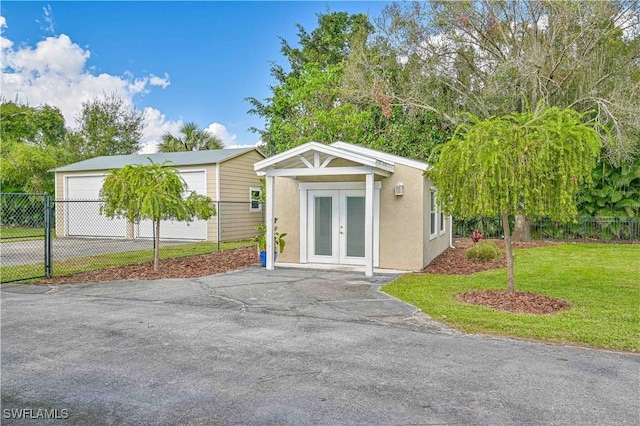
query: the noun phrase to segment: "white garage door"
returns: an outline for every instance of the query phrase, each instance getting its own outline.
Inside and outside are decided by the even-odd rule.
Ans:
[[[126,232],[127,226],[126,219],[109,219],[100,213],[99,193],[105,177],[101,176],[67,176],[66,181],[66,200],[63,204],[65,212],[66,236],[95,237],[126,238]]]
[[[197,220],[190,222],[183,222],[167,220],[160,223],[160,235],[161,239],[207,240],[207,222],[204,220]],[[194,191],[199,194],[207,195],[206,188],[205,171],[179,171],[187,186],[188,191]],[[151,221],[146,220],[140,222],[137,228],[137,237],[142,238],[153,238],[153,225]]]

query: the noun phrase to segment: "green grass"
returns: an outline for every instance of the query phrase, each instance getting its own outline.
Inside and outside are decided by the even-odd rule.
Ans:
[[[506,269],[488,271],[468,276],[413,274],[406,275],[383,287],[383,291],[416,306],[436,320],[468,333],[493,334],[635,352],[640,352],[640,245],[590,244],[563,244],[555,246],[515,251],[516,290],[536,293],[564,299],[570,302],[572,306],[569,310],[555,314],[539,316],[507,313],[484,307],[461,303],[453,299],[458,293],[480,289],[506,289]]]
[[[3,242],[26,241],[44,239],[44,228],[33,228],[11,227],[0,227],[0,237]]]
[[[78,257],[54,261],[53,266],[54,276],[60,276],[103,269],[108,267],[130,265],[153,260],[153,249],[140,250],[124,252]],[[163,247],[161,242],[160,259],[177,258],[216,252],[218,247],[217,243],[207,242],[197,242]],[[6,266],[0,267],[0,282],[6,282],[24,278],[39,277],[43,276],[44,266],[43,262],[29,265]],[[227,250],[251,245],[251,241],[224,242],[220,244],[220,250]]]

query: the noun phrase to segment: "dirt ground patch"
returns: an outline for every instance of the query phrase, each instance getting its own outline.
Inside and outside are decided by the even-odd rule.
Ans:
[[[130,265],[106,268],[106,269],[64,276],[55,277],[41,282],[41,284],[59,284],[110,281],[131,279],[144,280],[150,280],[168,278],[193,278],[217,274],[239,269],[259,263],[259,258],[255,247],[246,247],[212,253],[179,258],[161,260],[159,271],[153,272],[153,261]]]
[[[516,313],[539,315],[552,314],[567,309],[571,306],[567,301],[533,293],[523,292],[517,292],[510,294],[505,291],[489,290],[484,290],[480,291],[471,291],[463,293],[457,295],[456,299],[462,302],[490,307],[499,310]]]

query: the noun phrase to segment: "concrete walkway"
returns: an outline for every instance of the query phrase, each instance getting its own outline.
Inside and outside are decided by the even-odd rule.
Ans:
[[[256,267],[227,274],[190,280],[128,281],[49,288],[20,285],[2,285],[2,410],[19,408],[67,410],[68,422],[79,424],[466,424],[514,425],[528,424],[637,425],[640,418],[640,356],[461,334],[445,327],[411,307],[378,291],[379,286],[395,277],[382,275],[368,281],[359,273],[279,269],[270,273]]]

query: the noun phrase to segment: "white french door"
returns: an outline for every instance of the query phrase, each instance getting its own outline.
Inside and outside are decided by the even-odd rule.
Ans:
[[[307,247],[308,261],[314,263],[326,263],[360,265],[365,265],[365,190],[309,190],[307,197],[308,202],[307,209],[308,218],[307,241]],[[374,240],[377,240],[377,221],[374,219]],[[374,208],[374,217],[377,217],[377,208]]]

